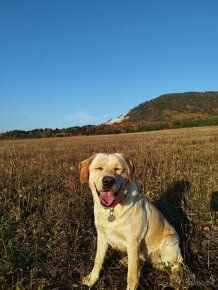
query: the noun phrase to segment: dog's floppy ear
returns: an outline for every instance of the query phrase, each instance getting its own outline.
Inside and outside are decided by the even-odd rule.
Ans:
[[[80,162],[79,165],[80,179],[81,183],[85,183],[88,182],[89,176],[89,167],[94,158],[95,158],[96,154],[93,155],[87,159],[84,159],[86,160]]]
[[[133,180],[133,176],[135,172],[135,167],[131,159],[127,158],[125,158],[126,165],[127,169],[127,173],[129,181],[132,182]]]

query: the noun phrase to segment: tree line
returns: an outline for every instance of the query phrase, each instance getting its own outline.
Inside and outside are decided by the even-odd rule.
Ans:
[[[173,121],[172,120],[168,121],[148,123],[131,123],[107,125],[89,125],[80,127],[76,126],[67,128],[59,129],[58,128],[54,129],[49,128],[29,130],[30,131],[19,130],[15,130],[3,133],[0,134],[0,140],[26,139],[35,138],[40,138],[63,137],[73,136],[92,135],[115,134],[141,132],[151,131],[158,130],[174,128],[194,127],[203,126],[211,126],[218,125],[218,117],[208,117],[210,118],[190,119],[180,119]]]

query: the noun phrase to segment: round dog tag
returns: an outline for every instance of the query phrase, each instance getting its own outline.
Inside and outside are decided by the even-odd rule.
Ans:
[[[109,222],[113,222],[115,220],[115,216],[113,215],[109,215],[108,220]]]

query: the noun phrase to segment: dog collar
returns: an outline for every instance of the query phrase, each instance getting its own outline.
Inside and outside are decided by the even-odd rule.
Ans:
[[[110,209],[110,213],[108,217],[108,221],[111,222],[113,222],[115,219],[116,218],[113,214],[114,209],[116,205],[122,202],[125,196],[124,194],[124,197],[120,200],[119,200],[112,205]]]

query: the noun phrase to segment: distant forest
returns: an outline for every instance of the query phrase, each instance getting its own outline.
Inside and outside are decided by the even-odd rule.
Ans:
[[[22,139],[35,138],[41,138],[62,137],[73,136],[92,135],[115,134],[127,133],[140,132],[151,131],[164,129],[177,128],[191,127],[206,126],[211,126],[218,125],[218,117],[212,117],[214,118],[196,119],[185,119],[177,120],[173,122],[161,122],[142,124],[135,124],[125,123],[125,125],[116,124],[110,125],[98,125],[100,126],[91,125],[80,127],[74,127],[59,129],[51,129],[47,128],[43,129],[36,129],[28,131],[18,130],[2,133],[0,135],[0,140]]]
[[[115,134],[136,132],[140,132],[157,130],[175,128],[206,126],[211,126],[218,125],[218,92],[187,92],[185,93],[179,93],[162,95],[149,101],[143,103],[129,111],[124,120],[120,123],[95,125],[77,126],[60,129],[52,129],[48,128],[42,129],[36,129],[28,131],[19,130],[15,130],[3,133],[0,134],[0,140],[7,139],[45,138],[56,137],[79,136],[86,135]]]

